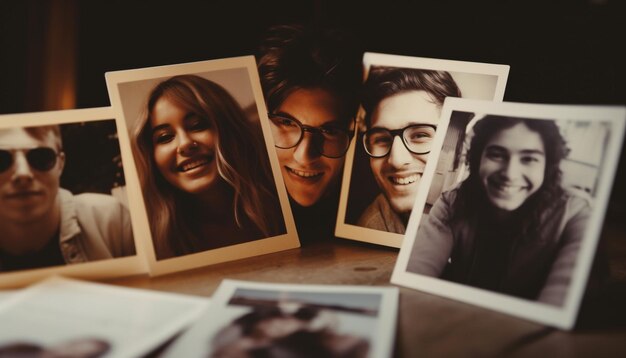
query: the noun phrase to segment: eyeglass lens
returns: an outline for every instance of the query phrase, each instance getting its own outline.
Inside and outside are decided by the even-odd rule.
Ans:
[[[57,153],[52,148],[46,147],[40,147],[24,151],[27,161],[32,168],[39,171],[47,171],[52,169],[56,163],[57,157]],[[0,150],[0,172],[4,172],[13,166],[15,151]]]
[[[396,135],[400,135],[404,144],[409,151],[415,154],[425,154],[429,152],[431,148],[431,144],[435,133],[435,127],[428,125],[412,125],[405,128],[397,130],[390,130],[383,128],[374,128],[365,133],[364,138],[364,145],[367,152],[370,156],[377,157],[383,157],[389,154]]]
[[[294,147],[300,143],[305,131],[307,131],[313,134],[313,142],[320,154],[329,157],[340,157],[344,155],[348,148],[351,137],[349,131],[345,129],[332,126],[312,127],[303,125],[294,119],[275,115],[270,115],[272,126],[272,132],[275,142],[275,146],[279,148],[285,149]]]

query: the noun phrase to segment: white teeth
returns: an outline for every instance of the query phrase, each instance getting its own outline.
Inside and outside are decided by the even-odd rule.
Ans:
[[[179,170],[185,172],[208,163],[208,159],[204,158],[200,159],[185,163],[185,164],[180,167],[179,166]]]
[[[303,171],[297,170],[290,168],[286,168],[289,170],[293,173],[300,177],[309,178],[321,175],[324,173],[322,172],[317,172]]]
[[[509,193],[520,191],[526,188],[526,186],[513,185],[503,184],[497,184],[496,187],[498,191]]]
[[[420,176],[416,174],[406,177],[389,177],[392,183],[396,184],[397,185],[407,185],[416,182],[419,177]]]

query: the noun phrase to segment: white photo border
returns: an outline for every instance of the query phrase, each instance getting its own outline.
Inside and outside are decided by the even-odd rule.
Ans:
[[[171,357],[183,355],[187,356],[188,349],[194,349],[194,353],[198,356],[202,353],[194,343],[200,338],[203,342],[207,342],[207,325],[213,326],[214,315],[224,311],[225,307],[229,306],[229,302],[238,289],[245,289],[278,292],[293,292],[327,294],[348,294],[352,295],[367,294],[380,295],[381,299],[378,310],[376,333],[372,335],[376,340],[372,346],[372,350],[368,356],[375,357],[388,357],[392,356],[394,345],[399,299],[399,289],[396,287],[341,285],[286,284],[278,283],[267,283],[224,279],[212,297],[210,306],[203,316],[198,319],[196,324],[188,330],[187,334],[183,334],[165,353],[164,357]]]
[[[623,140],[626,117],[626,106],[595,106],[536,104],[505,102],[500,103],[458,98],[447,98],[444,104],[440,126],[435,137],[430,159],[427,164],[418,195],[407,227],[406,238],[401,248],[391,279],[392,283],[464,302],[567,330],[573,327],[584,291],[601,231],[617,166],[612,164],[618,163]],[[541,119],[560,119],[610,122],[612,126],[611,135],[608,142],[602,168],[599,172],[598,190],[594,200],[595,204],[579,251],[571,282],[563,306],[559,307],[480,289],[406,271],[407,267],[425,205],[428,192],[433,177],[452,113],[456,111]]]
[[[364,75],[365,82],[371,66],[378,66],[432,70],[439,70],[469,74],[498,76],[493,97],[493,101],[503,101],[510,65],[494,64],[438,59],[366,52],[363,57]],[[401,247],[405,235],[367,228],[346,222],[347,216],[349,194],[356,149],[359,135],[354,136],[347,153],[343,173],[335,232],[337,237],[387,246],[397,248]],[[363,127],[364,110],[360,105],[357,116],[357,128]]]
[[[11,272],[0,273],[0,287],[4,288],[24,286],[53,275],[64,275],[70,277],[82,279],[103,279],[148,273],[145,258],[145,249],[140,238],[144,231],[141,218],[142,204],[131,193],[138,190],[138,184],[128,172],[134,168],[134,162],[129,148],[123,143],[125,135],[122,131],[121,121],[110,107],[99,107],[101,108],[76,109],[4,115],[0,115],[0,129],[57,125],[108,120],[115,121],[119,142],[127,190],[128,207],[130,212],[136,255],[132,256],[81,263]]]
[[[107,72],[105,76],[111,103],[118,117],[122,119],[120,128],[120,132],[124,132],[124,141],[130,151],[130,142],[128,129],[119,89],[119,85],[125,83],[186,74],[193,74],[232,69],[245,69],[248,75],[257,110],[270,163],[286,230],[285,234],[201,252],[161,260],[157,260],[148,221],[147,213],[143,204],[143,195],[140,190],[133,194],[140,198],[143,206],[143,220],[145,227],[145,233],[141,238],[142,242],[147,248],[147,257],[150,275],[155,276],[265,254],[300,247],[294,221],[273,143],[267,113],[254,56],[237,57],[144,68],[138,69]],[[138,181],[137,168],[133,166],[131,176]]]
[[[113,345],[112,350],[106,354],[113,353],[129,357],[142,356],[157,348],[181,330],[190,324],[210,306],[210,298],[144,289],[123,287],[107,284],[73,279],[62,276],[54,275],[11,295],[0,307],[0,316],[15,309],[24,312],[25,307],[33,307],[33,298],[47,297],[52,293],[55,297],[50,300],[51,308],[58,316],[54,341],[64,336],[68,340],[83,337],[87,335],[95,336],[94,331],[100,333],[108,328],[93,324],[88,317],[75,316],[70,318],[74,320],[82,318],[86,321],[91,323],[90,327],[83,327],[81,335],[77,337],[75,333],[69,332],[64,332],[63,327],[68,325],[61,316],[68,313],[76,313],[73,306],[64,306],[65,311],[59,310],[53,304],[59,304],[59,297],[81,298],[90,297],[92,305],[113,299],[122,300],[132,303],[121,310],[126,312],[132,307],[141,304],[145,312],[132,312],[139,316],[149,314],[156,311],[153,307],[158,305],[170,309],[177,307],[177,316],[166,324],[154,328],[151,334],[145,334],[140,340],[123,342],[121,352],[118,345]],[[110,319],[114,322],[121,317],[129,319],[128,313],[119,313],[119,307]],[[129,327],[136,334],[140,332],[141,320],[134,319],[135,327]],[[39,344],[50,340],[51,331],[41,336],[42,340],[32,343]],[[34,327],[33,332],[42,331],[40,327]],[[99,309],[111,308],[116,306],[110,305]],[[41,323],[50,323],[42,318]],[[108,334],[107,339],[115,338]],[[101,310],[98,314],[105,315]],[[184,311],[178,308],[186,307]]]

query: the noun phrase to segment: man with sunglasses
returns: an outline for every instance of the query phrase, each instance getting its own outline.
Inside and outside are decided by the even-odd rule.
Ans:
[[[372,67],[364,88],[363,107],[365,111],[365,122],[367,130],[363,136],[363,145],[370,158],[370,165],[374,178],[382,193],[368,206],[359,219],[357,225],[403,235],[416,197],[418,185],[422,175],[445,97],[449,96],[461,97],[461,93],[457,85],[449,73],[444,71],[383,67]]]
[[[58,126],[44,126],[39,127],[0,129],[0,271],[12,271],[91,261],[133,255],[135,251],[129,214],[127,209],[116,199],[107,195],[86,193],[75,196],[67,190],[60,188],[60,178],[64,168],[65,156],[62,150],[60,130]]]

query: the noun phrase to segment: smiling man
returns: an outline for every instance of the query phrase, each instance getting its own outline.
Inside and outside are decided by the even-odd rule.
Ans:
[[[67,190],[60,188],[60,179],[65,163],[65,154],[62,149],[60,130],[57,125],[27,128],[0,129],[0,271],[10,271],[84,262],[133,255],[135,251],[129,214],[127,209],[112,196],[87,193],[75,196]]]
[[[269,115],[270,124],[283,179],[287,190],[301,244],[333,237],[339,198],[340,181],[347,151],[354,132],[354,116],[358,107],[358,93],[362,80],[362,54],[352,35],[342,30],[309,28],[298,25],[277,25],[270,28],[265,35],[260,46],[258,58],[258,68]]]
[[[363,104],[366,113],[365,120],[367,130],[362,138],[366,153],[370,156],[370,165],[374,177],[382,193],[365,209],[358,222],[359,226],[396,233],[404,234],[406,227],[417,193],[418,184],[423,172],[444,101],[447,96],[460,97],[461,93],[456,83],[448,72],[416,69],[373,67],[365,84]]]

